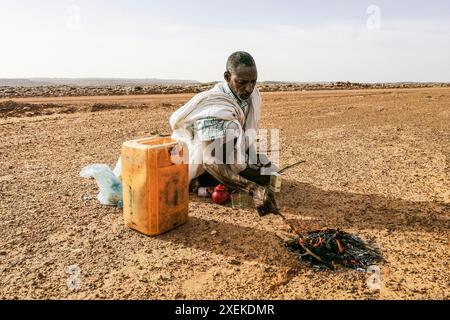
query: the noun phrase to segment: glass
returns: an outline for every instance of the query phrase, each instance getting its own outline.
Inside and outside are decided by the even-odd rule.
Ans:
[[[253,201],[252,197],[248,194],[243,192],[239,192],[235,193],[232,193],[231,196],[232,208],[235,209],[245,209],[252,208],[253,206]]]

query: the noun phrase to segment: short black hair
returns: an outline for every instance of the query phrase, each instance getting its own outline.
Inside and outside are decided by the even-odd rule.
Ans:
[[[239,51],[231,54],[227,61],[226,68],[227,71],[231,73],[235,71],[238,66],[243,65],[251,67],[256,66],[256,64],[253,58],[249,53],[243,51]]]

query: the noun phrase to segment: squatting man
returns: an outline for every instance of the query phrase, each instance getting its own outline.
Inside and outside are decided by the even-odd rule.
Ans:
[[[219,83],[209,90],[198,94],[170,116],[170,125],[173,131],[172,137],[180,142],[188,151],[190,189],[194,191],[203,186],[211,186],[221,183],[232,189],[248,193],[252,196],[255,207],[261,216],[271,213],[278,215],[279,211],[273,194],[267,187],[270,181],[270,174],[279,170],[264,154],[257,154],[256,147],[258,124],[260,118],[261,98],[256,86],[257,78],[257,69],[255,61],[249,53],[240,51],[234,53],[228,58],[224,75],[225,81]]]

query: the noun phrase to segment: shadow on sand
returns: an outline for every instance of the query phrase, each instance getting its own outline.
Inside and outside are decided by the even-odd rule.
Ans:
[[[283,184],[283,191],[278,198],[278,203],[284,213],[288,213],[290,219],[307,218],[316,226],[355,230],[362,229],[369,230],[414,231],[430,232],[447,231],[449,227],[449,219],[450,205],[439,202],[415,202],[398,199],[391,199],[378,195],[369,195],[349,193],[337,191],[324,191],[308,184],[286,180]],[[204,251],[248,261],[268,261],[272,265],[286,266],[286,251],[275,233],[224,222],[191,217],[189,222],[178,228],[176,232],[170,232],[158,237],[163,240],[173,242]],[[196,198],[192,201],[204,202],[209,200]],[[212,229],[217,232],[212,238],[211,234]],[[255,211],[255,220],[258,217]]]

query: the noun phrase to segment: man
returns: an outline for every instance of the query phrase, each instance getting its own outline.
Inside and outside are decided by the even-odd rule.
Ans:
[[[224,76],[225,81],[218,84],[211,90],[198,94],[173,114],[170,119],[170,124],[174,132],[172,136],[187,146],[189,153],[189,173],[191,186],[208,184],[215,180],[231,188],[246,192],[252,196],[256,209],[261,216],[271,213],[278,214],[279,212],[273,193],[266,187],[270,180],[270,173],[279,171],[264,155],[256,154],[255,147],[260,111],[261,99],[256,85],[257,77],[257,68],[253,58],[248,52],[234,52],[228,59]]]

